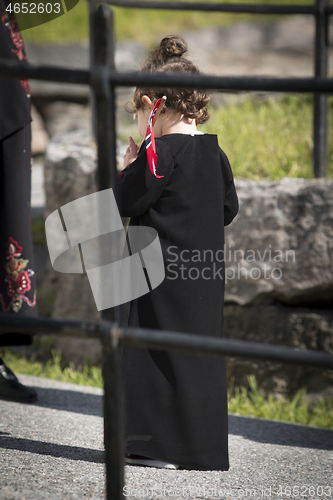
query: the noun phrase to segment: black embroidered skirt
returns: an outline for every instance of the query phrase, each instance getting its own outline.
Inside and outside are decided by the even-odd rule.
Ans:
[[[30,123],[0,142],[0,311],[14,315],[22,314],[32,316],[37,316],[36,296],[36,281],[31,230],[30,205],[31,189],[31,127]],[[0,346],[29,344],[32,340],[30,336],[17,333],[0,332]]]

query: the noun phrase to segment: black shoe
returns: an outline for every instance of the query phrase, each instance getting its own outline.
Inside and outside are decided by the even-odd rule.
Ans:
[[[0,357],[0,399],[4,400],[28,403],[34,402],[38,399],[36,391],[34,389],[27,387],[20,383],[14,373],[6,366]]]

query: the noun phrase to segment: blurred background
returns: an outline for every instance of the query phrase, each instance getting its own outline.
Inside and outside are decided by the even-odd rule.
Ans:
[[[137,69],[147,53],[164,35],[181,34],[188,41],[190,50],[188,56],[194,60],[204,72],[219,75],[313,76],[313,55],[314,21],[313,16],[245,15],[241,14],[164,11],[114,8],[115,15],[116,61],[117,70],[128,71]],[[312,96],[283,96],[279,94],[250,96],[246,95],[216,94],[212,103],[215,109],[210,122],[204,127],[204,131],[218,133],[220,141],[230,158],[236,176],[255,179],[277,180],[285,176],[312,178]],[[23,32],[23,37],[27,47],[28,59],[31,63],[57,64],[74,68],[87,68],[89,63],[88,44],[88,3],[84,0],[80,0],[77,6],[63,16],[50,22]],[[88,88],[32,82],[32,101],[42,120],[48,136],[83,125],[83,116],[88,119]],[[126,142],[129,131],[135,135],[136,129],[131,116],[124,115],[124,103],[122,98],[118,103],[118,138]],[[333,145],[329,139],[328,164],[327,177],[333,177]],[[37,143],[37,131],[35,130],[34,150],[37,155],[43,147]],[[311,0],[296,0],[294,4],[312,4]],[[64,115],[60,102],[69,102]],[[254,3],[275,3],[270,0],[258,0]],[[246,147],[251,136],[251,153]],[[332,67],[332,54],[331,50],[329,72]],[[278,4],[289,3],[284,0]],[[131,91],[126,97],[131,98]]]

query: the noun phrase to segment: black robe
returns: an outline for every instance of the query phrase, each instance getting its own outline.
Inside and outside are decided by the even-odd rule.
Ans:
[[[30,209],[31,181],[31,127],[29,83],[26,79],[11,79],[5,78],[0,76],[0,312],[14,315],[21,314],[37,316],[36,299],[36,281],[31,230]],[[0,0],[0,58],[24,61],[26,58],[22,40],[13,14],[7,14],[5,9],[7,4]],[[15,333],[0,332],[0,346],[8,345],[27,344],[31,342],[31,336]]]
[[[238,211],[238,200],[228,159],[219,146],[216,135],[201,135],[169,134],[156,139],[157,174],[165,176],[157,179],[149,169],[144,144],[139,153],[138,158],[121,173],[116,184],[116,198],[121,216],[131,218],[130,225],[150,226],[157,231],[162,247],[166,276],[163,282],[149,293],[121,306],[122,324],[150,328],[218,337],[222,336],[224,285],[224,226],[230,224]],[[126,453],[141,455],[173,463],[186,468],[204,470],[228,470],[228,427],[225,359],[127,347],[123,349],[122,368],[125,393],[126,441]]]

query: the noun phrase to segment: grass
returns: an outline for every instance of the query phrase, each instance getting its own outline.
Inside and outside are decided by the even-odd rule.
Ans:
[[[33,243],[36,245],[46,245],[46,244],[45,222],[43,217],[41,217],[31,222],[31,228]]]
[[[306,388],[301,388],[291,400],[276,398],[271,394],[267,395],[258,387],[254,374],[248,377],[250,389],[243,387],[229,388],[228,404],[229,412],[235,414],[253,417],[277,420],[329,429],[333,429],[333,398],[326,402],[321,398],[314,405],[310,405],[306,397]],[[88,364],[75,369],[72,363],[68,366],[59,353],[51,349],[51,357],[45,362],[38,361],[35,354],[29,359],[25,356],[14,352],[7,348],[3,357],[4,361],[14,372],[24,374],[54,379],[60,381],[101,388],[103,385],[101,371],[99,367]]]
[[[76,369],[72,363],[68,365],[61,355],[59,351],[51,350],[51,357],[44,362],[37,360],[35,352],[31,357],[27,357],[21,354],[15,353],[9,349],[5,349],[5,354],[3,357],[4,362],[16,373],[52,379],[63,382],[67,382],[85,386],[100,387],[103,385],[101,371],[100,367],[92,366],[88,363]]]
[[[288,422],[329,429],[333,429],[333,398],[325,402],[323,398],[319,399],[315,404],[311,406],[306,397],[307,391],[305,387],[299,389],[291,400],[285,399],[277,399],[271,394],[265,395],[264,391],[259,389],[254,375],[250,375],[248,379],[250,391],[243,387],[236,387],[234,393],[233,397],[229,397],[228,408],[230,413],[268,419]]]
[[[162,10],[158,11],[138,9],[126,9],[118,7],[114,8],[115,16],[115,32],[117,41],[131,39],[142,43],[149,48],[160,38],[164,35],[199,29],[208,26],[225,25],[244,20],[259,20],[270,21],[277,18],[271,15],[254,15],[222,13],[187,12]],[[88,39],[88,4],[86,0],[80,0],[77,6],[66,14],[48,23],[24,31],[23,36],[25,41],[41,43],[60,43],[74,42]],[[288,4],[290,0],[248,0],[243,3]],[[313,0],[293,0],[292,4],[313,4]],[[238,3],[238,0],[230,0],[226,3]]]
[[[265,100],[245,98],[244,102],[213,110],[211,118],[201,129],[207,133],[217,133],[220,145],[225,151],[228,156],[236,177],[247,178],[258,180],[277,180],[283,177],[294,177],[313,178],[313,160],[312,156],[313,142],[312,133],[313,101],[311,96],[305,96],[289,95],[281,100],[271,99]],[[332,99],[330,99],[328,148],[328,159],[327,178],[333,178],[333,130]]]

